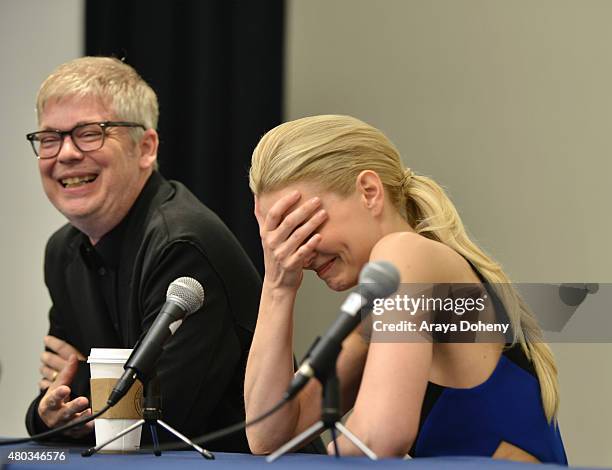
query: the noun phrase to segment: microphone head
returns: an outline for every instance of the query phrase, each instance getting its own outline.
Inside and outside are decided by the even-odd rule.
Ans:
[[[168,288],[166,297],[166,301],[172,301],[178,304],[186,313],[188,315],[198,310],[202,307],[204,300],[204,290],[201,284],[195,279],[188,277],[181,277],[172,282]]]
[[[359,277],[360,291],[363,295],[371,300],[375,298],[385,298],[392,294],[398,289],[400,281],[400,274],[396,267],[391,263],[387,261],[368,262],[362,269]]]

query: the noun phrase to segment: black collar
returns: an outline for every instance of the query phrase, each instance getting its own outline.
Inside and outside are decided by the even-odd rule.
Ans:
[[[82,242],[82,250],[86,253],[85,258],[92,256],[92,259],[88,260],[96,265],[101,265],[114,269],[118,267],[122,256],[122,249],[128,233],[128,228],[130,221],[143,211],[146,211],[162,183],[164,178],[155,170],[148,179],[139,195],[125,217],[112,230],[107,233],[93,246],[87,236],[83,233]]]

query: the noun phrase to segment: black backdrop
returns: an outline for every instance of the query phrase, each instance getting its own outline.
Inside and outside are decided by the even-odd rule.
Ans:
[[[134,67],[158,94],[160,105],[159,133],[161,142],[159,156],[160,171],[168,178],[179,180],[220,216],[238,238],[257,267],[262,272],[261,249],[247,175],[252,150],[263,133],[281,122],[282,111],[284,0],[247,1],[229,0],[185,0],[154,2],[142,0],[87,0],[85,24],[86,55],[111,55],[121,58]]]

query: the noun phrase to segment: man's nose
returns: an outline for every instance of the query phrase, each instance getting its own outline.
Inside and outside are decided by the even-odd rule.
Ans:
[[[74,143],[70,135],[65,135],[61,143],[60,151],[57,156],[58,163],[59,162],[67,163],[76,160],[81,160],[83,157],[83,152],[79,150]]]

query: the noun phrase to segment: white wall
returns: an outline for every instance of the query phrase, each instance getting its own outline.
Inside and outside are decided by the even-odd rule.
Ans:
[[[446,185],[474,237],[500,261],[516,281],[611,281],[612,253],[608,245],[612,228],[606,209],[612,195],[608,179],[611,172],[612,79],[611,30],[612,2],[605,0],[419,0],[288,0],[286,107],[288,119],[328,112],[353,114],[383,129],[401,149],[406,164]],[[23,135],[36,127],[33,101],[39,84],[55,66],[81,54],[83,6],[81,0],[1,0],[0,5],[0,140],[2,144],[0,199],[4,228],[0,233],[0,294],[5,303],[0,338],[0,436],[24,435],[23,417],[28,403],[35,394],[42,335],[46,332],[49,301],[42,279],[42,258],[45,240],[64,220],[48,203],[40,187],[36,162]],[[571,464],[612,465],[608,423],[612,421],[609,399],[612,395],[611,348],[607,345],[555,345],[561,373],[562,397],[561,424]],[[330,323],[343,296],[329,292],[309,275],[301,297],[296,323],[298,352]]]
[[[29,403],[37,394],[39,355],[43,351],[42,338],[48,326],[47,314],[50,303],[43,281],[42,266],[44,246],[49,235],[64,222],[47,200],[40,185],[37,162],[25,137],[26,132],[36,131],[35,98],[39,85],[52,69],[61,63],[81,55],[83,3],[79,0],[56,0],[52,2],[31,0],[1,0],[0,5],[0,62],[2,69],[0,76],[0,147],[2,155],[0,159],[0,211],[3,226],[0,230],[0,296],[3,300],[2,325],[0,332],[0,362],[2,369],[0,380],[0,436],[25,436],[24,416]]]
[[[612,198],[612,130],[612,27],[612,2],[604,0],[381,0],[288,0],[286,119],[325,113],[350,113],[384,130],[402,152],[405,164],[419,173],[430,175],[447,187],[473,237],[499,261],[516,282],[612,281],[611,221],[608,207]],[[610,437],[612,382],[612,347],[608,345],[555,345],[561,378],[561,428],[571,464],[612,465]],[[332,320],[343,295],[329,293],[321,282],[308,275],[300,297],[296,321],[296,347],[300,353]]]

